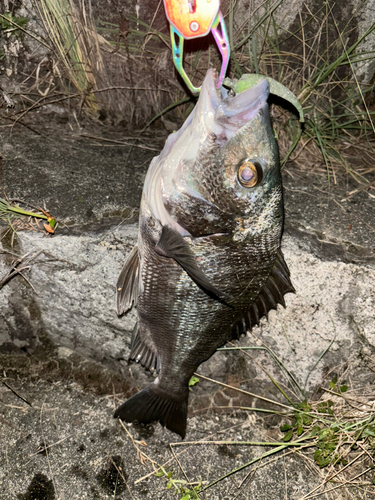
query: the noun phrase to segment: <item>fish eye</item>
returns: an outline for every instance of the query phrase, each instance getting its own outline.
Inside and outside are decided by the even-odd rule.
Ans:
[[[245,160],[240,166],[238,172],[238,179],[241,185],[248,188],[253,187],[260,183],[262,179],[262,167],[258,161]]]

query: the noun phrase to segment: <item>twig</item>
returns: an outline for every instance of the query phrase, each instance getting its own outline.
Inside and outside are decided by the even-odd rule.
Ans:
[[[2,14],[0,14],[1,19],[2,18],[14,26],[18,29],[22,31],[29,36],[34,39],[38,42],[43,45],[50,50],[52,50],[50,46],[43,41],[43,40],[38,37],[37,37],[30,32],[19,25],[7,17]]]
[[[22,396],[6,382],[3,380],[0,381],[12,392],[19,398],[26,403],[31,407],[32,407],[32,404],[26,399]]]
[[[81,137],[89,138],[106,142],[117,144],[126,146],[135,147],[142,149],[153,151],[160,152],[160,148],[156,148],[145,146],[140,144],[136,144],[136,143],[132,144],[122,141],[120,141],[112,139],[107,139],[102,137],[98,137],[93,135],[83,133],[78,136]]]
[[[352,398],[350,398],[344,394],[333,391],[323,387],[320,388],[325,392],[329,393],[337,397],[341,397],[348,405],[356,410],[361,413],[375,413],[375,409],[369,403],[362,402],[358,401],[357,402],[362,404],[363,405],[367,406],[371,406],[371,407],[367,409],[360,408],[356,406],[352,403],[349,401],[353,400],[356,401]]]
[[[166,466],[175,459],[173,458],[172,458],[167,461],[155,471],[152,472],[138,479],[134,482],[135,485],[143,481],[151,476],[156,472],[157,472]],[[213,435],[224,433],[230,430],[239,426],[243,426],[243,423],[239,424],[238,426],[238,424],[225,429],[223,429],[212,434]],[[187,452],[190,448],[190,446],[188,447],[177,454],[178,457],[183,454]],[[206,438],[201,439],[205,441]]]
[[[32,208],[32,209],[37,211],[41,211],[40,207],[37,207],[31,204],[30,203],[18,198],[10,198],[8,201],[12,203],[20,203],[27,206]],[[38,216],[38,214],[36,214],[34,215]]]
[[[328,493],[342,487],[347,484],[351,485],[353,481],[359,477],[372,470],[373,469],[369,468],[361,472],[353,478],[349,480],[347,480],[343,483],[336,486],[326,491],[325,493]],[[322,493],[315,493],[315,494],[304,497],[303,498],[304,499],[308,500],[314,498],[315,498],[321,494]],[[302,500],[302,498],[301,499],[299,500]]]
[[[262,455],[239,467],[233,470],[210,483],[208,486],[204,487],[203,491],[207,490],[219,482],[233,474],[238,472],[243,469],[248,467],[254,463],[259,461],[269,456],[277,453],[288,448],[288,443],[284,443],[283,445],[278,446],[275,448],[270,450]],[[316,439],[310,443],[309,442],[309,446],[313,446],[317,443]],[[302,443],[305,438],[300,439],[301,443]],[[293,442],[293,447],[295,444]]]
[[[247,480],[250,474],[255,472],[255,471],[272,463],[280,459],[280,458],[281,457],[277,456],[267,461],[263,461],[259,464],[252,468],[250,472],[247,474],[238,487],[238,489],[241,489],[244,484]],[[310,443],[306,445],[301,446],[297,449],[293,449],[284,453],[283,455],[284,459],[287,456],[297,453],[299,453],[302,449],[310,447]]]
[[[297,446],[301,447],[301,440],[293,442],[277,442],[247,441],[234,441],[228,440],[218,441],[202,440],[200,441],[195,441],[179,442],[171,443],[170,446],[180,446],[187,445],[191,446],[202,445],[207,445],[209,444],[222,446],[223,445],[238,445],[261,446],[281,446],[285,447],[292,446]],[[315,441],[314,436],[307,436],[302,439],[314,439],[314,443]],[[308,445],[310,448],[311,444]]]
[[[123,420],[119,420],[119,421],[121,425],[132,442],[133,445],[137,451],[139,456],[139,458],[143,466],[145,464],[146,460],[159,467],[159,465],[153,460],[149,457],[143,452],[142,452],[137,444],[137,442],[132,436],[122,421]]]
[[[362,452],[355,458],[341,469],[334,474],[330,476],[325,478],[323,482],[308,493],[299,499],[300,500],[308,500],[308,498],[312,498],[312,494],[322,487],[328,482],[330,481],[339,474],[349,467],[361,457],[366,453]]]
[[[9,120],[13,123],[11,127],[12,130],[14,126],[17,123],[32,131],[34,133],[42,137],[43,137],[43,134],[42,134],[33,128],[26,124],[21,121],[19,120],[21,119],[16,119],[11,116],[5,116],[1,118],[3,118]],[[48,140],[48,136],[44,136],[47,138]]]
[[[27,265],[34,259],[44,251],[40,250],[32,254],[28,253],[20,259],[15,263],[10,271],[0,282],[0,289],[17,274],[21,274],[21,275],[25,280],[25,278],[21,273],[23,270],[30,269],[30,266]],[[31,283],[27,280],[26,280],[29,284]]]
[[[45,444],[44,447],[39,447],[39,450],[36,452],[28,456],[28,458],[31,458],[39,454],[43,451],[49,450],[50,448],[59,444],[67,439],[73,435],[74,434],[71,434],[67,436],[52,444],[47,446]]]
[[[213,379],[209,378],[197,373],[194,373],[194,375],[205,380],[212,382],[225,387],[242,393],[266,402],[274,404],[282,407],[292,411],[296,410],[294,408],[286,405],[260,396],[244,390],[231,386]]]
[[[193,487],[182,466],[178,458],[173,449],[173,447],[174,443],[169,443],[169,446],[172,453],[178,465],[186,480],[190,487],[190,488],[194,488]]]
[[[34,292],[36,295],[37,293],[35,287],[33,286],[31,282],[21,271],[20,269],[19,274],[26,282],[27,282]],[[30,269],[30,267],[26,267],[28,268],[24,268],[26,269]]]
[[[110,458],[110,460],[112,464],[115,468],[117,472],[121,477],[129,492],[132,499],[134,499],[134,497],[130,488],[124,476],[122,469],[118,467],[116,463],[114,462],[112,458]],[[115,491],[114,493],[114,497],[117,496]],[[117,480],[116,482],[116,487],[117,485]]]
[[[42,436],[44,448],[48,465],[48,467],[52,480],[57,498],[59,498],[58,490],[57,487],[54,475],[52,471],[50,462],[49,457],[48,448],[46,444],[43,428],[42,413],[43,415],[44,401],[40,409],[40,423]]]

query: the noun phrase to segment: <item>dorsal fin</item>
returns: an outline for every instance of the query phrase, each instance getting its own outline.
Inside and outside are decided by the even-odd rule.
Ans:
[[[137,305],[138,293],[139,267],[139,263],[138,246],[136,245],[128,256],[128,257],[118,279],[116,286],[117,292],[117,309],[118,315],[121,315],[130,309],[133,305]]]
[[[290,280],[290,272],[282,254],[281,250],[279,250],[275,264],[271,271],[270,276],[257,297],[249,309],[244,314],[243,318],[234,325],[232,329],[232,339],[238,339],[241,335],[245,335],[247,330],[251,330],[253,326],[258,325],[261,318],[264,317],[268,318],[268,312],[272,309],[276,309],[278,303],[285,307],[284,295],[287,293],[294,293],[295,290]]]

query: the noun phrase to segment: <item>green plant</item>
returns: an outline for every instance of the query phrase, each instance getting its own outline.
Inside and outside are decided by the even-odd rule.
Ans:
[[[200,480],[197,485],[193,486],[189,485],[192,489],[186,486],[189,484],[186,480],[173,479],[174,471],[166,471],[163,467],[159,467],[161,468],[155,474],[156,477],[164,477],[167,479],[167,483],[166,488],[169,490],[173,488],[175,492],[179,497],[179,500],[199,499],[198,494],[201,490],[202,485]]]
[[[47,212],[39,208],[37,212],[31,212],[23,209],[17,205],[9,203],[7,200],[0,198],[0,219],[4,220],[15,233],[16,231],[15,224],[18,230],[33,226],[28,221],[32,218],[31,220],[44,219],[48,223],[43,226],[48,233],[54,233],[57,223],[56,219]],[[21,222],[18,224],[13,223],[15,220]],[[37,222],[35,225],[38,227]]]
[[[301,403],[290,418],[291,422],[280,427],[281,431],[285,433],[283,441],[288,442],[295,436],[310,436],[316,438],[315,449],[313,457],[317,465],[321,468],[329,466],[347,465],[350,453],[357,450],[359,445],[362,449],[366,449],[369,456],[373,455],[375,448],[375,422],[372,414],[367,415],[365,419],[358,420],[346,418],[341,408],[335,411],[335,406],[332,400],[325,400],[315,404],[315,410],[311,404]],[[330,388],[336,388],[337,377],[336,382],[330,381]],[[346,389],[336,393],[338,395],[346,391],[347,386],[340,386]]]
[[[231,2],[228,15],[233,76],[239,78],[244,73],[259,73],[274,78],[293,91],[303,107],[306,118],[306,122],[300,134],[292,119],[279,109],[273,112],[284,164],[296,146],[293,159],[301,165],[311,163],[311,157],[320,156],[330,177],[338,167],[343,168],[359,182],[367,183],[365,172],[374,169],[372,165],[353,167],[348,151],[351,144],[354,148],[358,143],[369,151],[370,156],[374,154],[374,145],[370,138],[375,133],[374,113],[369,110],[366,103],[366,95],[373,90],[373,85],[360,83],[357,74],[363,65],[374,58],[375,50],[361,49],[363,42],[375,31],[375,23],[370,19],[367,28],[354,39],[351,26],[356,24],[356,19],[348,18],[345,25],[342,20],[339,27],[333,3],[326,0],[312,11],[303,7],[299,14],[299,27],[295,23],[290,31],[286,31],[280,22],[283,2],[279,0],[273,3],[266,1],[264,11],[260,8],[247,17],[236,15],[242,5],[236,2]],[[353,15],[358,16],[364,4],[360,3]],[[292,140],[293,147],[288,147]]]
[[[20,35],[22,31],[19,29],[26,27],[27,23],[30,22],[28,18],[21,16],[14,16],[9,12],[0,16],[0,29],[4,31],[4,34],[12,34],[16,36]]]
[[[324,391],[332,395],[331,399],[323,398],[317,401],[304,399],[300,401],[296,401],[289,407],[277,401],[272,402],[284,410],[263,409],[258,407],[247,408],[241,407],[243,411],[256,411],[277,415],[288,420],[279,429],[284,435],[281,442],[215,441],[201,441],[194,444],[206,445],[241,445],[270,447],[269,450],[220,477],[203,487],[203,492],[233,474],[258,463],[266,465],[272,460],[278,460],[280,452],[295,453],[311,456],[318,469],[327,469],[327,476],[323,483],[308,494],[312,494],[327,482],[331,480],[339,474],[347,474],[346,478],[340,477],[345,485],[351,476],[358,477],[371,472],[375,467],[375,417],[373,413],[372,390],[367,396],[349,393],[347,385],[334,376]],[[281,370],[290,385],[302,396],[305,392],[272,350],[264,345],[254,348],[265,350]],[[250,393],[239,388],[233,387],[211,379],[206,379],[212,382],[266,401],[270,404],[271,400]],[[290,403],[291,399],[282,388],[286,386],[276,381],[263,369],[283,397]],[[246,350],[236,347],[222,348],[221,351],[239,351],[251,357]],[[331,341],[328,346],[318,358],[317,364],[327,352],[332,344]],[[198,375],[204,380],[206,376]]]
[[[90,17],[86,14],[83,2],[79,8],[72,0],[41,0],[38,6],[40,15],[50,40],[53,45],[56,56],[65,71],[65,77],[81,95],[83,101],[89,109],[94,111],[98,109],[96,98],[94,92],[98,85],[97,79],[102,65],[102,59],[99,47],[98,35]]]

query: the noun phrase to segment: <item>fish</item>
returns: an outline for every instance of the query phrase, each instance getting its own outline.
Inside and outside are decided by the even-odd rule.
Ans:
[[[215,88],[218,80],[215,70],[211,69],[206,74],[196,106],[180,129],[169,136],[161,153],[151,161],[144,183],[140,209],[138,240],[126,261],[117,283],[117,309],[120,316],[136,305],[138,321],[132,336],[130,358],[157,375],[153,382],[124,402],[114,413],[114,417],[126,421],[146,424],[157,421],[184,439],[186,433],[189,390],[189,381],[199,365],[211,357],[219,347],[242,336],[279,304],[285,307],[284,294],[295,291],[280,247],[284,221],[282,184],[278,148],[271,122],[268,105],[269,83],[264,79],[239,94],[220,92]]]

